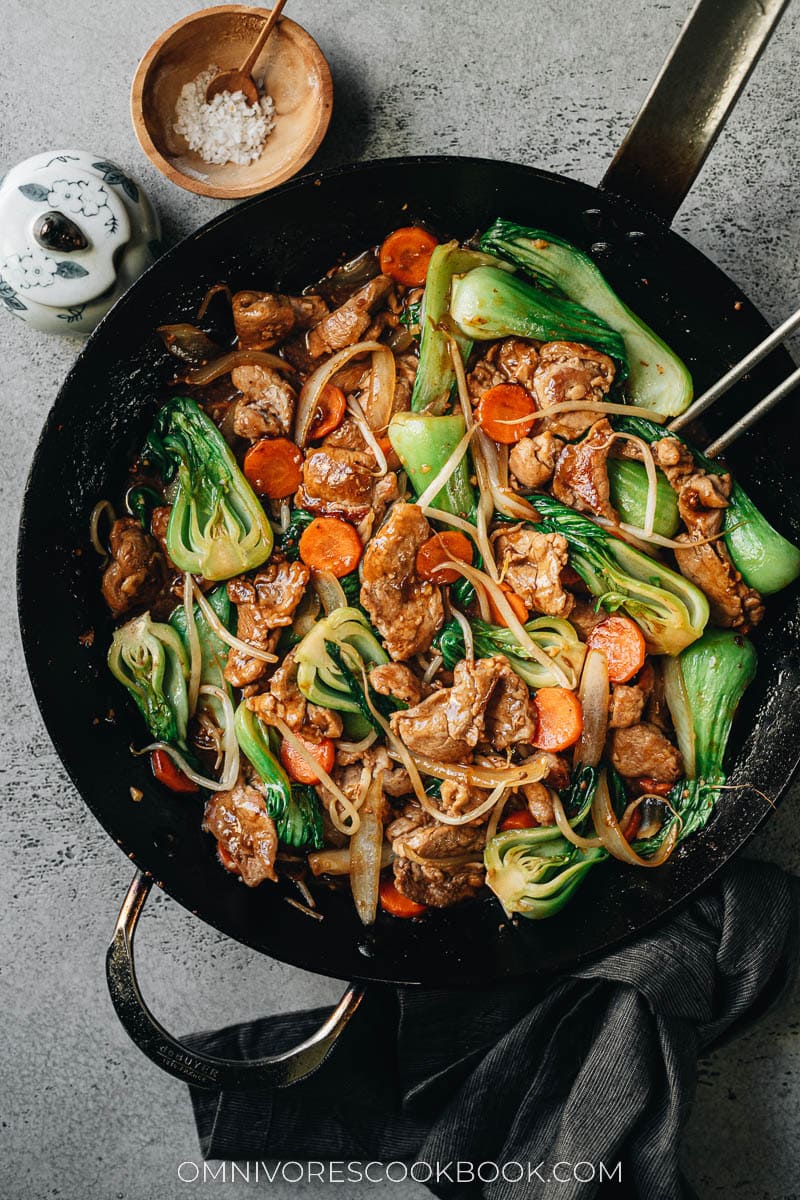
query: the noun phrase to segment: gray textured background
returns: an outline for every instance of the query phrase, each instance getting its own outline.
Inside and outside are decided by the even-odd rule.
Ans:
[[[38,431],[78,346],[38,334],[0,314],[3,452],[0,457],[2,691],[6,714],[2,751],[2,1022],[7,1041],[0,1060],[0,1196],[5,1200],[124,1200],[220,1195],[220,1186],[179,1184],[176,1165],[198,1156],[186,1090],[139,1055],[117,1024],[105,992],[102,961],[115,914],[130,878],[130,865],[86,811],[54,754],[35,709],[21,655],[13,594],[14,547],[19,500]],[[333,125],[315,165],[408,152],[454,152],[511,158],[595,182],[634,114],[689,8],[689,0],[560,0],[559,5],[503,0],[421,0],[404,5],[382,0],[293,0],[288,11],[317,37],[332,65],[336,91]],[[138,58],[167,25],[193,9],[192,0],[2,0],[0,158],[9,164],[43,148],[85,147],[119,162],[152,191],[171,241],[220,212],[224,205],[176,190],[152,170],[137,147],[128,116],[128,89]],[[800,122],[796,102],[800,15],[795,1],[677,221],[677,227],[735,278],[774,323],[798,305]],[[796,1003],[703,1064],[686,1153],[689,1172],[702,1197],[786,1199],[796,1194],[800,1048]],[[169,1026],[185,1030],[334,999],[338,986],[258,957],[198,923],[159,893],[152,896],[140,933],[139,968],[147,998]],[[752,847],[752,853],[795,869],[800,845],[796,790]],[[321,1185],[272,1187],[275,1196],[319,1196]],[[399,1200],[428,1194],[421,1186],[392,1188]]]

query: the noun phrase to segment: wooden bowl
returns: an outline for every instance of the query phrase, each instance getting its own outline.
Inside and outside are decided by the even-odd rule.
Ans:
[[[213,64],[223,70],[241,65],[270,10],[242,5],[223,5],[196,12],[177,22],[155,41],[139,63],[132,86],[131,107],[134,129],[144,153],[169,180],[186,189],[209,197],[236,199],[264,192],[294,175],[307,163],[323,139],[331,118],[333,89],[329,66],[317,43],[301,26],[284,16],[277,24],[255,65],[253,75],[257,82],[263,78],[266,91],[275,102],[275,125],[259,158],[249,164],[208,164],[174,131],[176,103],[182,86]]]

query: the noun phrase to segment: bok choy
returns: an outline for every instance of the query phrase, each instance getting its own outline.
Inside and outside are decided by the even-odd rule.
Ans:
[[[259,566],[270,556],[273,543],[272,531],[264,509],[239,468],[229,447],[216,426],[191,398],[174,397],[159,411],[143,452],[143,459],[157,467],[166,483],[177,482],[166,538],[170,558],[180,570],[214,580],[224,580]]]
[[[589,310],[610,327],[624,340],[625,357],[629,365],[628,391],[632,402],[672,417],[682,412],[691,404],[693,392],[692,380],[686,365],[655,333],[620,300],[590,257],[572,244],[549,233],[498,219],[479,241],[482,249],[500,256],[523,270],[551,295],[558,294]],[[582,336],[571,340],[586,341]]]
[[[459,413],[438,416],[401,411],[393,416],[388,427],[388,437],[418,497],[422,494],[456,451],[466,432],[464,417]],[[474,513],[475,497],[471,483],[468,457],[465,453],[444,486],[430,502],[430,506],[467,519]]]
[[[195,604],[193,608],[193,617],[199,642],[201,665],[199,683],[215,687],[231,696],[231,689],[224,675],[229,651],[229,647],[210,626],[199,606]],[[205,598],[224,626],[230,630],[233,617],[231,604],[225,585],[217,588]],[[178,605],[171,614],[168,622],[180,634],[189,661],[191,652],[190,648],[186,609],[184,605]],[[222,703],[216,696],[209,694],[202,697],[202,704],[211,711],[219,728],[224,728],[224,712]]]
[[[179,633],[169,624],[154,622],[147,612],[116,629],[108,654],[108,666],[114,676],[128,691],[140,710],[154,739],[186,750],[186,736],[189,717],[187,683],[189,672],[188,656]]]
[[[800,548],[786,539],[771,525],[736,481],[734,481],[723,524],[725,544],[731,559],[747,584],[763,595],[771,595],[785,588],[800,576]],[[706,457],[677,434],[672,434],[653,422],[638,417],[614,417],[611,422],[615,429],[636,435],[651,443],[667,436],[677,437],[692,453],[699,468],[715,475],[727,472],[724,466]]]
[[[509,628],[491,625],[478,618],[470,617],[475,658],[485,658],[500,654],[506,657],[512,669],[531,689],[559,686],[560,680],[554,673],[532,658]],[[529,621],[524,627],[535,643],[542,648],[566,674],[578,682],[586,648],[580,641],[574,627],[567,621],[557,617],[545,616]],[[444,666],[451,670],[465,655],[463,631],[457,621],[453,618],[443,628],[433,641],[443,658]]]
[[[532,919],[544,919],[554,915],[567,903],[589,870],[598,862],[607,858],[607,851],[601,847],[583,850],[571,844],[554,825],[507,831],[496,836],[487,845],[484,856],[487,884],[500,901],[507,915],[519,914]]]
[[[357,608],[345,607],[336,610],[316,623],[295,649],[295,659],[298,666],[297,681],[300,691],[310,702],[344,713],[360,714],[367,719],[372,720],[364,710],[363,690],[361,669],[387,663],[389,658],[375,636],[363,612]]]
[[[570,565],[581,577],[602,606],[610,613],[621,609],[640,626],[651,653],[676,655],[701,636],[709,618],[709,606],[705,595],[690,581],[616,537],[587,518],[548,496],[533,493],[528,499],[544,520],[535,527],[542,533],[560,533],[568,543]]]
[[[307,846],[319,849],[323,846],[323,828],[321,811],[316,793],[312,787],[301,785],[292,785],[277,757],[270,738],[270,729],[242,701],[236,710],[234,725],[237,740],[241,750],[252,765],[261,780],[268,814],[274,821],[279,839],[285,844],[296,847]]]
[[[647,472],[643,464],[632,460],[608,458],[607,465],[611,502],[619,514],[622,521],[641,529],[645,525],[649,486]],[[653,532],[664,537],[673,538],[680,525],[677,496],[663,472],[657,470],[656,502]]]
[[[624,340],[607,322],[583,306],[536,287],[521,278],[494,267],[476,267],[452,280],[451,316],[463,335],[475,341],[483,341],[515,336],[546,341],[562,340],[583,343],[595,347],[615,359],[618,365],[616,378],[623,379],[629,368]]]

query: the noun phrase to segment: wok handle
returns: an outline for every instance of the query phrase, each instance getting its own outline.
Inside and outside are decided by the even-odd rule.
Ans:
[[[787,5],[789,0],[697,0],[676,42],[600,185],[646,207],[670,223],[684,200]]]
[[[141,995],[134,967],[133,941],[138,920],[152,885],[152,879],[138,870],[123,901],[106,960],[106,975],[112,1003],[123,1026],[138,1048],[162,1069],[185,1083],[217,1090],[262,1087],[285,1087],[307,1077],[323,1063],[359,1006],[364,994],[363,987],[351,984],[322,1026],[304,1042],[281,1054],[248,1061],[222,1059],[199,1053],[183,1044],[165,1030],[151,1013]]]

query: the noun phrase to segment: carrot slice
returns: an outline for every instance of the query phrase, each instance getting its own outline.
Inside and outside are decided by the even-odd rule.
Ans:
[[[318,517],[311,521],[301,535],[298,545],[300,559],[312,569],[329,571],[337,577],[341,578],[353,571],[358,565],[363,551],[361,540],[355,528],[344,519],[333,517]]]
[[[313,784],[321,782],[320,777],[294,748],[285,740],[281,743],[280,754],[281,761],[291,779],[298,783]],[[330,738],[324,738],[319,742],[310,741],[304,738],[297,738],[323,770],[329,773],[334,766],[335,758],[335,744]]]
[[[641,807],[634,811],[622,832],[625,839],[630,842],[635,838],[638,833],[642,823],[642,810]]]
[[[532,814],[526,808],[509,813],[501,822],[499,827],[501,831],[516,830],[534,827],[537,823]]]
[[[665,797],[669,795],[673,787],[670,782],[656,780],[651,777],[640,777],[635,781],[640,794],[653,794]]]
[[[379,258],[381,271],[401,284],[411,287],[422,286],[425,282],[430,258],[438,243],[436,238],[426,230],[415,226],[400,228],[389,234],[381,246]]]
[[[507,584],[501,582],[500,586],[517,618],[524,624],[528,618],[528,609],[521,597]],[[506,620],[495,605],[492,596],[487,594],[491,618],[493,623],[499,626],[506,626]]]
[[[253,488],[258,494],[271,499],[283,499],[294,493],[302,481],[302,471],[303,455],[299,448],[287,438],[262,438],[251,446],[244,458],[244,473]]]
[[[520,384],[509,383],[496,385],[484,392],[475,411],[476,420],[485,434],[497,442],[504,444],[514,444],[529,433],[537,418],[538,412],[536,403],[530,392]]]
[[[538,749],[556,752],[565,750],[574,744],[580,736],[583,726],[583,716],[580,701],[574,692],[560,687],[546,687],[538,690],[532,699],[538,716],[536,734],[533,744]]]
[[[644,636],[636,623],[628,617],[621,614],[614,614],[605,618],[592,629],[587,638],[587,646],[603,653],[607,660],[609,679],[612,683],[624,683],[628,681],[641,670],[645,663],[646,647]]]
[[[383,910],[395,917],[408,918],[419,916],[427,911],[427,906],[418,903],[400,893],[391,879],[383,879],[380,884],[379,893],[380,903]]]
[[[195,793],[199,791],[199,787],[180,770],[166,751],[159,749],[151,752],[150,759],[153,774],[158,781],[171,790],[178,793]]]
[[[308,433],[309,440],[316,440],[328,435],[341,425],[347,410],[347,402],[343,390],[330,382],[321,390]]]
[[[441,584],[453,584],[461,577],[454,568],[442,567],[442,563],[449,560],[461,561],[471,565],[473,561],[473,546],[468,537],[457,530],[449,530],[442,532],[437,532],[420,547],[416,557],[416,572],[421,578]]]

